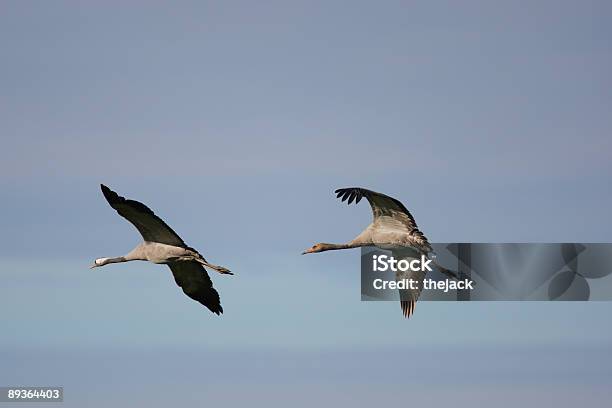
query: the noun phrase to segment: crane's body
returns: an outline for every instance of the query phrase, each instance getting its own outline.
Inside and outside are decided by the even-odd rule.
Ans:
[[[395,246],[408,247],[413,248],[426,255],[433,251],[425,236],[414,235],[406,232],[404,227],[400,221],[389,216],[384,216],[375,220],[361,233],[357,237],[350,242],[357,247],[368,246],[373,245],[381,247]]]
[[[141,257],[136,259],[145,260],[158,264],[168,264],[173,262],[186,261],[197,261],[200,257],[198,253],[185,248],[156,242],[145,241],[140,244],[132,251],[128,255],[134,254],[134,256]]]

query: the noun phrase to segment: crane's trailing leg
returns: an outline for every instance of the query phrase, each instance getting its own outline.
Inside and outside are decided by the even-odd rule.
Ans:
[[[222,266],[212,264],[206,261],[206,259],[198,252],[194,249],[189,247],[185,249],[185,254],[180,257],[179,260],[195,261],[206,267],[213,269],[222,274],[226,274],[233,275],[233,273],[228,269]]]
[[[196,261],[204,266],[208,267],[222,274],[226,274],[233,275],[233,273],[228,269],[224,267],[208,263],[207,261],[201,258],[196,258]]]

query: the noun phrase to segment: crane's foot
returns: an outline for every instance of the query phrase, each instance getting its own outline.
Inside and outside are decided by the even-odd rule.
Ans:
[[[200,258],[195,259],[195,260],[204,266],[217,271],[218,272],[222,274],[226,274],[233,275],[233,273],[228,269],[224,267],[217,265],[211,264],[204,260]]]
[[[234,275],[230,270],[224,267],[215,265],[209,265],[210,268],[213,269],[222,274],[225,274]]]

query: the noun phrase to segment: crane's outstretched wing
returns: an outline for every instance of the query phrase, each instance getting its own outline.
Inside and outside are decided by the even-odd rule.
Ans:
[[[412,242],[423,248],[431,249],[429,242],[422,232],[419,230],[414,218],[405,206],[398,200],[380,193],[361,188],[352,187],[350,188],[342,188],[335,191],[337,198],[342,198],[343,202],[347,200],[349,205],[354,201],[358,204],[364,196],[367,199],[371,206],[373,214],[373,224],[377,227],[391,232],[406,233]]]
[[[182,289],[185,294],[205,306],[214,313],[218,315],[223,314],[223,309],[220,303],[220,298],[218,293],[214,288],[211,280],[207,272],[203,266],[197,262],[193,261],[186,262],[182,261],[168,264],[172,272],[176,282]]]
[[[147,241],[156,242],[164,244],[182,247],[187,247],[184,241],[160,218],[150,209],[145,205],[137,201],[126,199],[102,184],[101,189],[104,196],[112,208],[116,210],[118,214],[125,218],[136,227],[146,242]]]

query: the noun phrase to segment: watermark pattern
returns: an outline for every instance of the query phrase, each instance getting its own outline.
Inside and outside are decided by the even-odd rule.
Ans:
[[[427,257],[410,248],[400,247],[363,247],[361,253],[361,294],[364,301],[394,301],[405,299],[460,301],[473,300],[540,300],[567,300],[576,301],[599,300],[612,300],[612,244],[589,243],[440,243],[432,245],[435,255]]]

